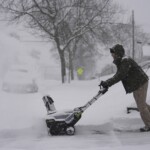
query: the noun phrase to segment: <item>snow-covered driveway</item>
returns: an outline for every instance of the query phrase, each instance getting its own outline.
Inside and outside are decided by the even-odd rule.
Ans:
[[[79,149],[94,150],[111,150],[109,149],[120,150],[132,149],[141,150],[149,150],[150,146],[150,133],[140,133],[135,130],[139,128],[144,125],[141,120],[138,112],[133,112],[130,114],[126,114],[126,107],[134,104],[133,100],[132,95],[126,95],[121,84],[120,83],[109,89],[110,90],[88,109],[86,110],[81,119],[76,126],[76,134],[73,136],[48,136],[44,120],[46,114],[46,110],[44,104],[41,97],[45,94],[49,94],[54,98],[56,109],[72,109],[75,107],[83,105],[89,100],[97,93],[98,89],[98,83],[97,79],[92,81],[88,81],[78,82],[76,81],[71,84],[62,85],[57,82],[55,84],[49,83],[41,88],[40,93],[30,94],[15,94],[0,92],[0,117],[1,121],[0,126],[0,150],[47,150],[51,149],[60,150],[66,149],[71,150]],[[150,94],[148,92],[148,99],[150,98]]]

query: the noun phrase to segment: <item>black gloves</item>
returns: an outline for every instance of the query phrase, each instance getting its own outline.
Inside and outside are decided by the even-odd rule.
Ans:
[[[100,88],[103,88],[108,89],[108,85],[106,81],[101,81],[100,86],[99,84]]]

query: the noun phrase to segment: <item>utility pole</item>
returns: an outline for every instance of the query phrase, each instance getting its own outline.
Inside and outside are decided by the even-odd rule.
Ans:
[[[132,58],[135,59],[135,36],[134,38],[135,35],[134,30],[135,32],[135,28],[134,15],[134,10],[132,10]]]

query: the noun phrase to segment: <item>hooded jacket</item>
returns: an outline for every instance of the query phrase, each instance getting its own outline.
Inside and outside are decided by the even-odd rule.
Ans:
[[[128,57],[120,57],[116,59],[115,58],[114,63],[117,67],[117,71],[115,75],[111,78],[107,80],[106,79],[106,83],[108,86],[109,87],[120,81],[122,81],[122,83],[125,89],[126,93],[130,93],[136,90],[149,80],[148,76],[146,74],[142,69],[132,58]]]

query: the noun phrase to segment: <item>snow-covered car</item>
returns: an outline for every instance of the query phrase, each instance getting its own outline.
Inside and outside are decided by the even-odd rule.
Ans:
[[[7,73],[3,81],[2,86],[2,90],[9,92],[24,93],[33,93],[38,91],[38,87],[35,81],[35,78],[33,77],[31,72],[26,68],[16,67],[17,66],[13,67],[7,72]]]

